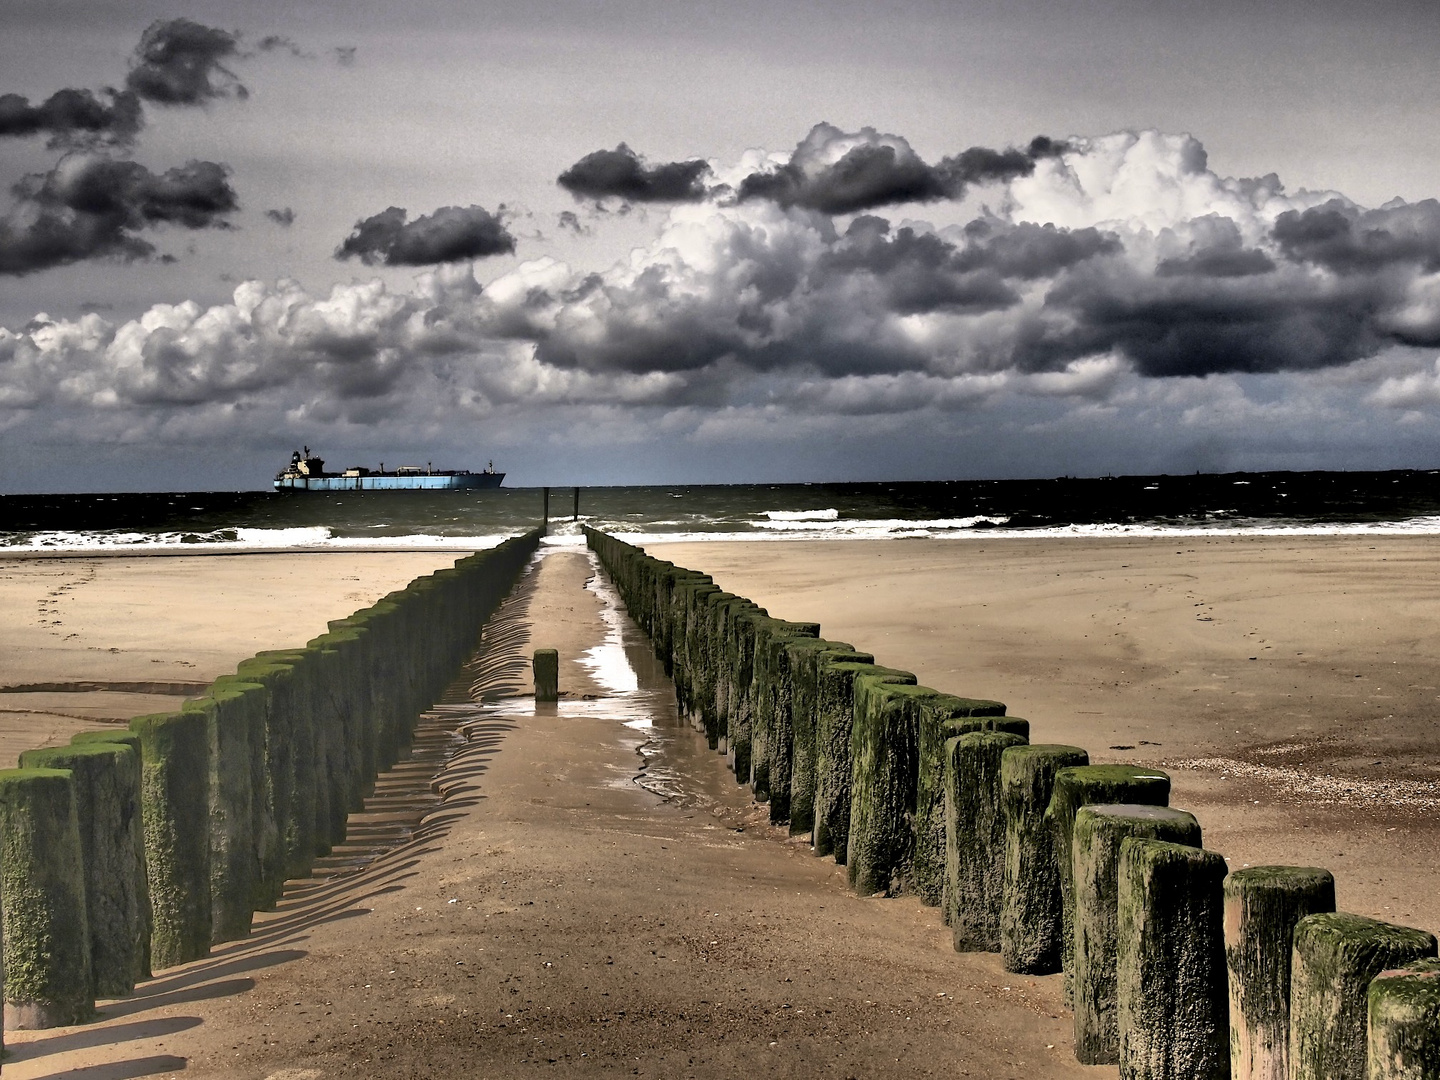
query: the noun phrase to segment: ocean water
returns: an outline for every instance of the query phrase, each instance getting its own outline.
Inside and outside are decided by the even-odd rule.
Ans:
[[[580,489],[577,521],[573,488],[552,488],[549,506],[550,544],[579,543],[579,523],[621,534],[639,544],[665,539],[851,539],[925,537],[968,539],[992,537],[1303,533],[1440,534],[1440,471],[1280,473],[893,483],[612,487]],[[486,547],[540,522],[543,511],[542,489],[503,488],[489,491],[322,493],[218,492],[0,496],[0,551],[179,550],[470,548]]]

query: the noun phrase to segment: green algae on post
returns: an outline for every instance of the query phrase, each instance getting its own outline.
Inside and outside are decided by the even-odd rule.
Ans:
[[[957,951],[999,951],[1006,840],[1005,810],[1000,788],[1002,754],[1025,743],[1021,736],[1002,732],[977,732],[946,740],[944,781],[946,841],[944,915],[952,930],[952,944]]]
[[[1074,937],[1074,1030],[1076,1059],[1085,1064],[1112,1064],[1119,1061],[1116,973],[1120,849],[1123,841],[1131,837],[1161,840],[1197,847],[1201,843],[1200,826],[1192,814],[1164,807],[1138,804],[1093,804],[1079,807],[1073,825],[1072,863],[1075,898]]]
[[[87,1020],[95,1010],[82,854],[73,777],[67,769],[23,768],[0,771],[0,906],[3,910],[4,996],[4,1027],[13,1030],[67,1026]]]
[[[942,904],[945,884],[946,858],[945,747],[947,739],[971,731],[980,731],[995,717],[1004,717],[1005,704],[995,701],[967,698],[936,692],[917,704],[917,764],[914,829],[914,853],[911,880],[912,892],[928,907]]]
[[[850,829],[847,856],[847,873],[852,888],[861,895],[901,893],[909,887],[914,849],[914,818],[918,764],[918,702],[939,693],[922,686],[891,683],[873,674],[861,674],[854,681],[855,702],[851,747],[852,765]]]
[[[1224,926],[1228,976],[1228,993],[1232,1076],[1246,1080],[1287,1080],[1289,1073],[1290,990],[1292,939],[1296,922],[1308,915],[1335,910],[1335,881],[1329,870],[1311,867],[1261,866],[1238,869],[1229,875],[1224,884]]]
[[[1297,922],[1293,937],[1290,1016],[1290,1080],[1363,1080],[1367,1067],[1367,989],[1372,979],[1383,971],[1437,955],[1436,938],[1430,933],[1352,914],[1335,912],[1310,915]]]
[[[152,922],[141,800],[143,778],[141,741],[138,735],[127,729],[110,731],[85,731],[72,735],[72,745],[81,746],[96,743],[123,745],[133,750],[126,765],[130,772],[130,785],[135,790],[136,809],[113,835],[112,845],[118,849],[128,868],[120,871],[132,884],[138,920],[133,929],[134,941],[132,948],[135,967],[129,978],[132,985],[151,977],[151,944]]]
[[[1227,871],[1223,856],[1187,845],[1132,837],[1122,841],[1118,868],[1116,990],[1120,1077],[1128,1080],[1231,1080],[1224,946],[1222,885]]]
[[[1125,765],[1086,765],[1061,769],[1055,775],[1051,803],[1045,814],[1053,831],[1054,847],[1061,880],[1062,922],[1060,945],[1066,1003],[1073,1003],[1074,981],[1074,899],[1072,849],[1071,838],[1076,811],[1084,805],[1110,803],[1164,805],[1168,803],[1171,779],[1163,771]]]
[[[914,685],[916,680],[912,673],[881,667],[867,661],[836,661],[822,664],[816,715],[816,788],[812,845],[816,856],[831,855],[837,863],[845,864],[848,852],[852,806],[852,746],[857,678],[863,677],[871,679]]]
[[[139,750],[122,742],[93,740],[26,751],[19,756],[21,769],[69,770],[73,778],[88,931],[93,997],[120,997],[132,992],[138,979],[142,978],[149,933],[148,896],[142,879],[143,861],[136,861],[135,843],[141,824]]]
[[[1370,983],[1367,996],[1368,1018],[1368,1080],[1431,1080],[1440,1074],[1440,960],[1426,958],[1401,968],[1382,971]]]
[[[1007,972],[1050,975],[1061,970],[1061,938],[1063,919],[1060,873],[1052,825],[1046,817],[1058,771],[1064,768],[1088,765],[1088,754],[1082,748],[1064,745],[1043,744],[1012,746],[1002,754],[1000,783],[1006,826],[1005,863],[1000,924],[1002,962]]]
[[[142,808],[152,913],[152,965],[161,969],[207,956],[211,942],[209,803],[209,740],[205,715],[194,713],[141,716],[130,721],[130,728],[140,736],[142,747]]]

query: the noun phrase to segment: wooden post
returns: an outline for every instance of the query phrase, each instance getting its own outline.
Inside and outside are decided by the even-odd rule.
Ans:
[[[577,485],[574,489],[574,500],[572,517],[572,521],[578,521],[580,509],[580,489]]]
[[[542,525],[542,532],[548,532],[549,502],[550,504],[550,488],[547,486],[542,488],[543,494]]]

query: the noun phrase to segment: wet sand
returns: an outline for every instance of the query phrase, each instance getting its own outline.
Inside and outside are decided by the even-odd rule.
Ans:
[[[376,798],[438,793],[402,844],[293,884],[277,912],[264,915],[249,939],[143,985],[134,998],[104,1004],[99,1023],[51,1032],[13,1033],[6,1077],[178,1075],[306,1080],[335,1076],[425,1077],[613,1074],[644,1077],[821,1076],[1113,1077],[1116,1070],[1075,1065],[1056,980],[1006,976],[995,957],[955,954],[937,913],[909,899],[877,900],[850,895],[841,869],[773,829],[699,737],[679,721],[648,644],[605,623],[604,597],[584,584],[593,571],[583,552],[552,552],[486,632],[487,647],[426,722],[424,746],[448,745],[451,757],[433,786],[414,767],[383,776]],[[527,657],[544,645],[562,650],[562,701],[538,708],[529,697]],[[375,803],[351,827],[384,817],[388,807]]]
[[[1340,908],[1440,932],[1440,600],[1440,538],[1220,537],[1184,538],[651,544],[652,554],[713,575],[723,588],[748,596],[781,618],[820,621],[823,635],[874,652],[878,662],[916,672],[920,683],[953,693],[1004,700],[1011,714],[1031,719],[1033,741],[1079,744],[1096,760],[1163,765],[1175,778],[1173,804],[1197,813],[1207,846],[1227,856],[1232,867],[1270,863],[1320,865],[1335,872]]]

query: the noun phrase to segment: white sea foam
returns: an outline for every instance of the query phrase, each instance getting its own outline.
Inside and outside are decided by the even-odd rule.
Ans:
[[[1084,539],[1130,537],[1154,537],[1175,539],[1268,536],[1391,536],[1440,534],[1440,516],[1424,516],[1405,520],[1368,523],[1269,523],[1181,526],[1157,524],[1077,524],[1025,529],[1003,528],[1004,518],[846,520],[833,523],[755,523],[755,531],[650,531],[642,526],[613,530],[628,542],[639,544],[672,542],[759,541],[924,538],[976,541],[1007,539]],[[976,528],[981,522],[995,522],[993,527]]]
[[[765,516],[773,523],[817,521],[836,521],[840,515],[838,510],[833,508],[826,509],[791,511],[766,511]]]
[[[503,535],[450,536],[421,533],[387,536],[337,537],[325,526],[280,528],[259,528],[241,527],[203,532],[108,532],[56,531],[21,534],[15,543],[0,541],[0,553],[50,552],[181,553],[237,552],[263,550],[427,550],[482,550],[495,547],[507,537]]]

